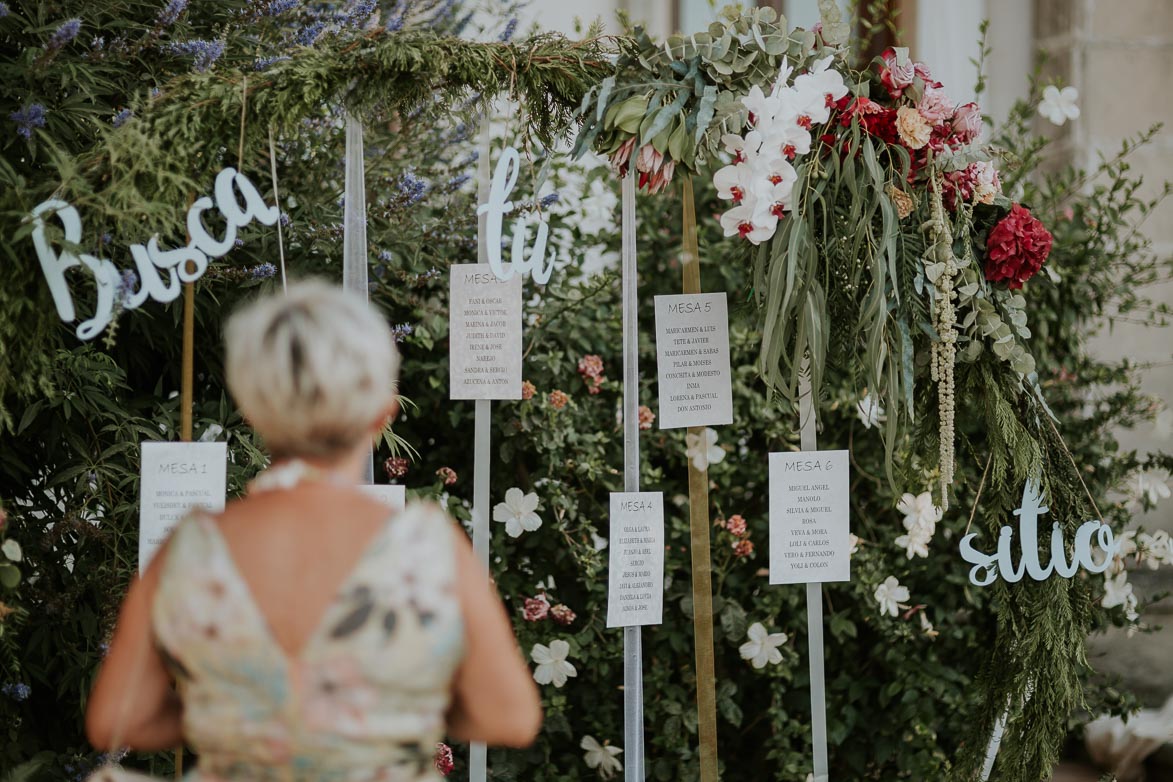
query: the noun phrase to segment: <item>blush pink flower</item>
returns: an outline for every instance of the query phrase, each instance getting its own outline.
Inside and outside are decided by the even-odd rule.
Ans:
[[[647,431],[651,429],[656,417],[655,413],[647,406],[641,405],[638,409],[638,415],[639,429]]]
[[[436,475],[441,478],[445,486],[450,486],[456,483],[458,479],[457,473],[450,467],[445,466],[440,468],[436,471]]]
[[[569,396],[564,392],[560,390],[553,390],[548,396],[549,404],[556,410],[560,410],[566,407],[569,402]]]
[[[952,127],[954,136],[960,143],[968,143],[976,139],[981,135],[983,127],[982,118],[980,109],[976,103],[971,102],[958,106],[953,116]]]
[[[522,400],[529,400],[533,398],[536,393],[536,387],[531,381],[523,381],[522,386]]]
[[[732,534],[737,537],[743,537],[747,534],[748,528],[745,520],[740,514],[735,514],[729,518],[726,524],[726,529]]]
[[[557,604],[550,609],[550,615],[556,622],[564,626],[569,626],[576,618],[576,613],[564,604]]]
[[[523,609],[523,618],[529,622],[537,622],[543,620],[548,616],[550,608],[549,602],[544,594],[534,597],[525,599]]]
[[[751,557],[754,551],[754,546],[753,542],[747,539],[743,539],[735,542],[732,546],[735,557],[741,559]]]

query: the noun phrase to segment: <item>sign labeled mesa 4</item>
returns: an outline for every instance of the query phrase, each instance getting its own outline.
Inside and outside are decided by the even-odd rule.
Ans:
[[[659,404],[658,420],[662,429],[731,424],[733,419],[727,307],[726,293],[716,293],[655,296],[655,309]]]
[[[770,584],[784,584],[850,581],[849,474],[848,450],[775,453],[769,454],[769,571]]]
[[[664,562],[664,535],[663,496],[661,492],[629,492],[610,494],[610,541],[607,628],[661,624],[663,608]]]

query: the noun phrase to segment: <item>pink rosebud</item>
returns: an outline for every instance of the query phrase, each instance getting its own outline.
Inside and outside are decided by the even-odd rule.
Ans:
[[[554,606],[549,610],[553,620],[562,625],[567,626],[571,624],[576,618],[576,614],[567,606],[563,604],[559,604]]]
[[[526,598],[524,602],[523,611],[523,616],[526,621],[531,622],[535,622],[540,621],[546,618],[550,609],[546,596],[544,594],[531,598]]]
[[[963,143],[969,143],[981,135],[983,127],[980,109],[976,103],[971,102],[958,106],[953,116],[952,124],[954,135]]]
[[[448,776],[454,769],[454,759],[452,750],[446,743],[441,742],[436,745],[436,751],[434,757],[434,765],[437,771],[443,776]]]

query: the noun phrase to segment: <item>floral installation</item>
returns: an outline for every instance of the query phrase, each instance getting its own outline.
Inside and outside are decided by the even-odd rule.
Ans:
[[[534,680],[541,685],[552,684],[557,688],[564,686],[569,678],[576,677],[577,672],[573,664],[568,661],[570,649],[569,643],[561,639],[555,639],[547,646],[543,644],[534,644],[531,650],[531,659],[536,665],[533,675]]]
[[[606,779],[623,770],[622,764],[618,757],[623,752],[622,748],[613,745],[605,741],[601,745],[593,736],[584,735],[580,743],[580,748],[584,750],[584,761],[589,768],[596,770],[601,778]]]
[[[542,520],[536,512],[540,505],[540,501],[536,493],[525,493],[519,488],[514,487],[507,490],[504,501],[493,507],[493,520],[506,524],[506,533],[511,537],[515,538],[519,537],[525,532],[537,531],[542,525]]]
[[[755,669],[762,669],[768,664],[779,664],[782,660],[782,655],[779,648],[789,639],[785,633],[769,633],[760,622],[755,622],[748,627],[746,636],[748,640],[739,647],[739,653],[742,659],[749,661]]]

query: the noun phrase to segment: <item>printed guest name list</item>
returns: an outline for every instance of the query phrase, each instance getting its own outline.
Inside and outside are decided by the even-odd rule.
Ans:
[[[518,274],[505,281],[498,279],[486,264],[452,265],[450,281],[450,384],[452,399],[516,400],[522,397],[522,279]]]
[[[850,581],[849,478],[848,451],[841,450],[774,453],[769,454],[770,499],[770,584],[782,584]]]
[[[225,442],[143,442],[141,448],[139,571],[143,572],[156,552],[181,520],[193,507],[200,506],[211,512],[221,512],[225,506],[227,453]]]
[[[655,296],[657,362],[659,385],[659,421],[661,429],[731,424],[732,420],[732,400],[726,293],[716,293]]]
[[[662,624],[664,549],[663,497],[662,492],[632,492],[610,494],[610,541],[607,628]]]

